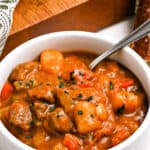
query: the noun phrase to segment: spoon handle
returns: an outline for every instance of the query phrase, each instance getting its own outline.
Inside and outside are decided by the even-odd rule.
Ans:
[[[95,59],[90,63],[89,68],[92,70],[97,64],[110,55],[122,48],[128,45],[128,44],[141,38],[145,35],[149,33],[150,33],[150,19],[149,19],[146,21],[140,26],[132,32],[127,36],[124,38],[118,43],[114,46],[103,53]]]

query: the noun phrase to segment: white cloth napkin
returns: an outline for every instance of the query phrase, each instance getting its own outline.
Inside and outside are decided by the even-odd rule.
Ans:
[[[19,1],[20,0],[0,0],[0,54],[1,54],[3,49],[8,36],[9,32],[11,28],[12,21],[14,8],[15,8]]]

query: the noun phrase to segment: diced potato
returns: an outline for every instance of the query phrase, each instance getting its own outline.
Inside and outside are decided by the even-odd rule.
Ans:
[[[93,104],[89,102],[80,102],[77,104],[76,105],[74,109],[74,114],[75,122],[77,126],[77,129],[79,133],[87,133],[95,130],[101,128],[101,121],[97,118],[96,113],[96,106]]]
[[[105,106],[101,103],[99,103],[96,107],[96,113],[99,119],[104,120],[106,120],[108,116],[107,110],[106,110]]]
[[[131,92],[127,95],[127,100],[125,104],[125,108],[126,106],[125,111],[127,113],[131,113],[135,111],[137,109],[142,106],[142,102],[144,101],[144,95],[141,93],[135,94]]]
[[[63,56],[59,51],[51,50],[44,50],[41,54],[41,56],[40,61],[44,70],[51,73],[57,73],[62,69],[63,63]]]
[[[135,110],[141,106],[144,96],[143,94],[136,94],[132,92],[120,91],[116,91],[118,92],[114,92],[109,95],[110,100],[115,111],[117,111],[119,113],[123,113],[123,112],[127,113],[131,113],[135,111]]]

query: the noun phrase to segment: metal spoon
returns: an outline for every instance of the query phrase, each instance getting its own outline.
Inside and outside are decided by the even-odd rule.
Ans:
[[[122,48],[128,45],[128,44],[141,38],[145,35],[148,35],[146,34],[150,33],[150,19],[149,19],[146,21],[140,26],[132,32],[127,36],[124,38],[118,43],[111,48],[107,50],[95,59],[90,63],[89,67],[91,70],[95,68],[95,66],[99,63],[104,59],[114,53],[120,50],[122,49],[120,48]]]

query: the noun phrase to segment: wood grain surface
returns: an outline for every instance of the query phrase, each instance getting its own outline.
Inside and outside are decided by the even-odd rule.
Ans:
[[[13,49],[17,46],[26,41],[37,36],[47,33],[58,31],[71,30],[75,30],[90,31],[94,32],[114,23],[123,19],[123,18],[133,14],[134,8],[135,0],[79,0],[21,0],[15,12],[13,26],[8,39],[3,53],[1,59]]]
[[[15,12],[14,13],[14,20],[11,32],[10,31],[10,35],[15,33],[19,31],[34,25],[43,21],[47,19],[55,16],[74,7],[75,7],[88,1],[89,0],[20,0],[20,2]]]

